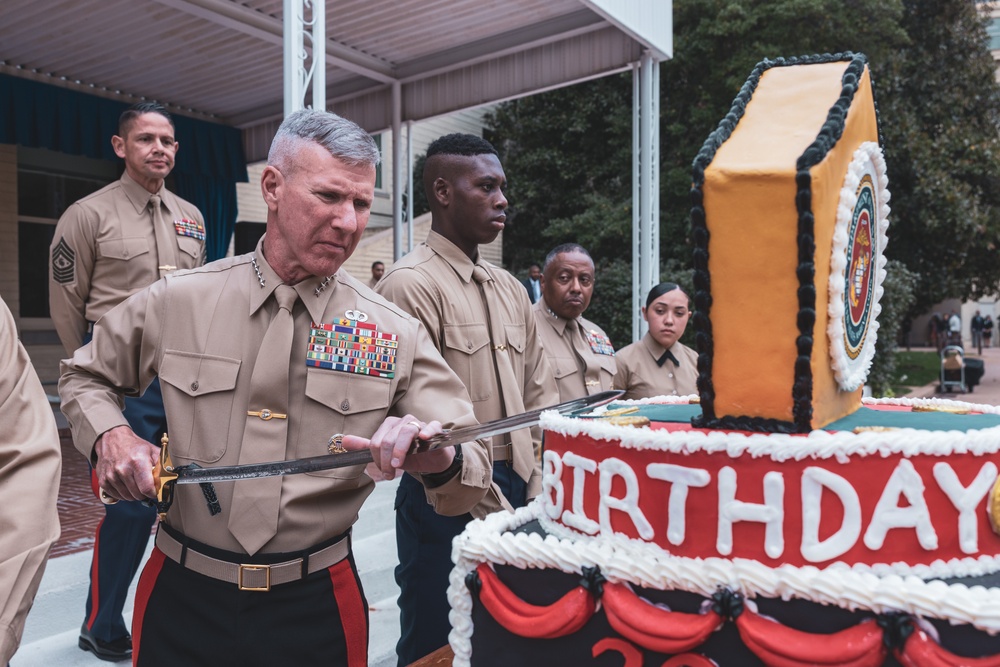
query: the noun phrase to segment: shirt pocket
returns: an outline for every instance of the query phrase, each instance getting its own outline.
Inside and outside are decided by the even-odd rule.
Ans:
[[[579,371],[576,360],[566,357],[548,357],[549,364],[555,378],[559,381]]]
[[[215,463],[225,454],[226,450],[236,387],[241,361],[237,359],[171,350],[165,350],[159,373],[165,408],[170,417],[170,451],[179,458],[198,462]]]
[[[614,356],[608,355],[597,355],[598,363],[601,369],[602,376],[606,377],[609,387],[611,383],[611,380],[617,372],[617,364]]]
[[[149,244],[146,238],[142,237],[121,237],[109,239],[98,240],[97,244],[98,250],[98,256],[104,259],[127,261],[146,254],[150,252]]]
[[[466,385],[472,401],[477,402],[492,398],[492,391],[494,372],[492,365],[489,331],[484,323],[466,323],[464,324],[444,324],[444,344],[443,355],[448,364]]]
[[[190,237],[178,235],[177,240],[179,250],[186,256],[179,259],[179,263],[182,264],[182,268],[195,268],[202,255],[202,250],[205,243],[198,239]]]
[[[393,381],[386,378],[314,368],[307,368],[305,396],[331,411],[316,419],[315,423],[330,429],[329,433],[310,433],[311,429],[304,430],[300,437],[309,446],[314,442],[327,445],[329,438],[338,433],[370,437],[384,421],[391,403]],[[322,477],[342,479],[357,478],[364,470],[364,465],[358,465],[306,474]],[[312,456],[330,453],[326,451],[305,452],[299,451],[298,456]]]

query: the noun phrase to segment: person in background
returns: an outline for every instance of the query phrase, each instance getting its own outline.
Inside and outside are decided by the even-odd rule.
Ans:
[[[58,433],[51,406],[16,332],[13,318],[5,303],[0,298],[0,516],[0,665],[6,665],[18,648],[27,615],[42,578],[51,546],[60,535],[57,501],[62,461]]]
[[[374,290],[375,286],[382,277],[384,273],[385,269],[384,263],[380,261],[374,261],[371,266],[371,277],[368,282],[368,287]]]
[[[96,324],[93,341],[65,362],[59,391],[80,452],[95,462],[99,484],[108,496],[129,500],[153,497],[157,448],[136,436],[123,419],[117,402],[122,393],[141,391],[157,376],[161,377],[174,465],[219,466],[289,460],[368,447],[381,476],[390,480],[406,469],[438,513],[462,516],[478,503],[489,488],[490,452],[480,441],[408,455],[416,437],[431,438],[446,428],[475,424],[474,410],[459,378],[448,367],[419,323],[340,269],[361,240],[372,206],[379,150],[371,136],[354,123],[327,111],[301,110],[288,115],[273,140],[260,186],[268,209],[266,233],[252,253],[166,277],[109,312]],[[133,626],[135,667],[321,665],[368,667],[368,611],[351,548],[351,528],[375,483],[360,464],[326,471],[214,484],[210,494],[197,485],[177,485],[138,585]],[[355,354],[362,344],[374,358]]]
[[[556,379],[561,402],[611,389],[616,367],[613,347],[608,337],[602,329],[582,316],[589,306],[595,286],[595,269],[593,261],[587,250],[578,244],[569,243],[556,246],[546,257],[542,278],[542,297],[532,308],[545,353]]]
[[[977,354],[982,355],[983,340],[982,336],[984,320],[979,309],[976,311],[970,322],[970,330],[972,342],[972,346],[977,348]]]
[[[955,310],[952,310],[947,322],[948,330],[948,345],[962,346],[962,333],[961,320],[958,314]]]
[[[650,290],[642,311],[643,318],[648,322],[649,330],[640,341],[631,344],[616,352],[617,372],[614,379],[614,388],[626,391],[622,399],[635,399],[666,395],[689,395],[697,393],[697,352],[679,342],[685,330],[691,314],[689,297],[676,283],[666,282],[657,285]]]
[[[541,285],[542,269],[539,265],[532,263],[529,267],[528,277],[521,281],[525,288],[528,294],[530,302],[533,304],[537,303],[541,297]]]
[[[530,303],[516,277],[484,260],[479,245],[492,242],[505,227],[507,200],[503,192],[507,181],[495,148],[478,136],[452,133],[436,140],[427,149],[423,182],[433,218],[427,240],[391,267],[378,286],[378,292],[421,321],[449,365],[461,377],[471,397],[477,418],[483,422],[557,404],[559,394],[539,341]],[[395,573],[399,589],[401,637],[397,645],[398,665],[407,665],[447,644],[450,628],[447,595],[453,538],[463,531],[468,520],[503,508],[520,507],[541,492],[540,432],[523,429],[493,439],[493,491],[469,515],[442,518],[428,505],[425,491],[411,476],[403,475],[396,498],[396,532],[399,563]]]
[[[89,339],[95,322],[132,294],[179,269],[189,269],[205,264],[205,229],[202,213],[193,205],[167,190],[164,181],[173,168],[179,147],[170,114],[158,103],[140,103],[126,110],[119,119],[118,132],[112,139],[113,150],[126,163],[122,179],[76,202],[59,218],[50,250],[49,294],[52,320],[68,356]],[[142,560],[155,516],[153,508],[134,501],[105,507],[106,513],[96,532],[85,615],[77,645],[107,662],[129,659],[133,646],[122,613],[130,584]],[[125,399],[125,417],[141,439],[158,444],[166,426],[159,385],[156,380],[143,396],[128,395]]]
[[[994,320],[988,312],[984,317],[983,322],[983,345],[987,348],[991,347],[992,343],[992,338],[994,326]]]

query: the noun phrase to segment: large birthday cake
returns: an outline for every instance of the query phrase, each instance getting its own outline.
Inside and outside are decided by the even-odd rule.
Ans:
[[[888,194],[870,73],[863,55],[840,55],[761,62],[695,161],[693,225],[700,396],[619,402],[581,415],[544,414],[543,494],[526,508],[473,522],[456,541],[449,594],[455,667],[500,665],[709,666],[1000,666],[1000,543],[993,517],[1000,517],[996,456],[1000,446],[1000,408],[934,399],[863,399],[860,395],[874,351],[887,234]]]

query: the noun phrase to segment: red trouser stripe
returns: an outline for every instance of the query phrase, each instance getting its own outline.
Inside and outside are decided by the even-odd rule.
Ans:
[[[349,557],[328,568],[330,575],[344,633],[348,656],[347,667],[366,667],[368,663],[367,649],[368,637],[367,614]]]
[[[100,584],[99,573],[100,551],[100,532],[106,516],[101,518],[96,528],[90,579],[91,585],[91,612],[89,618],[87,618],[86,623],[88,630],[92,630],[96,618],[102,601],[100,597]]]
[[[137,665],[141,646],[142,627],[147,605],[166,557],[159,549],[154,547],[148,560],[142,571],[136,590],[132,628],[133,644],[133,666]]]

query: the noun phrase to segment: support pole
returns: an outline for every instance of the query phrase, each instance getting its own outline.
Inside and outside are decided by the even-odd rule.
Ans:
[[[408,227],[407,240],[407,252],[412,252],[414,245],[414,219],[413,211],[414,191],[415,187],[413,169],[413,122],[408,120],[406,124],[407,146],[407,169],[406,173],[407,191],[407,203],[406,218]]]
[[[311,108],[322,110],[326,108],[326,51],[325,0],[283,0],[283,38],[284,116],[306,107],[306,92],[311,89]],[[307,7],[310,13],[306,17]],[[305,48],[308,40],[309,49]]]
[[[393,255],[394,261],[398,261],[402,256],[402,200],[403,172],[401,120],[401,83],[395,80],[392,84],[392,165],[393,169],[392,186],[393,216]]]
[[[660,281],[659,231],[659,63],[648,52],[643,55],[637,68],[633,69],[633,254],[633,336],[636,341],[647,331],[649,325],[641,318],[640,309],[649,290]]]

